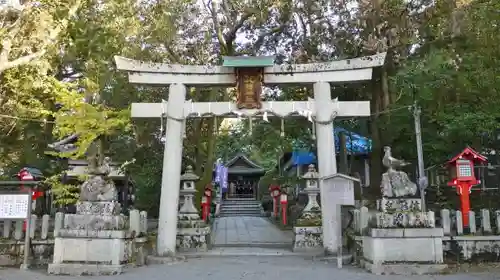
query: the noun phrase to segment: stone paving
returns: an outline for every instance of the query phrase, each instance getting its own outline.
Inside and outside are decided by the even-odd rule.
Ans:
[[[335,262],[330,262],[290,256],[291,257],[218,257],[195,259],[189,259],[184,262],[167,265],[155,265],[138,268],[132,268],[122,275],[93,277],[83,277],[87,279],[120,280],[161,280],[168,279],[201,280],[236,280],[240,279],[257,280],[275,280],[279,279],[290,280],[301,280],[305,279],[324,280],[435,280],[499,280],[498,274],[491,273],[442,275],[432,276],[382,276],[372,275],[353,267],[336,268]],[[5,280],[73,280],[82,279],[82,277],[56,276],[47,276],[44,271],[21,271],[17,269],[0,270],[0,279]]]
[[[256,246],[289,245],[291,248],[292,242],[292,232],[284,231],[281,230],[274,225],[265,217],[253,217],[238,216],[234,217],[225,217],[217,218],[214,225],[214,230],[215,232],[213,240],[214,246]]]
[[[274,280],[278,279],[295,280],[311,279],[318,280],[498,280],[500,271],[484,273],[425,276],[380,276],[369,274],[363,270],[350,266],[338,270],[335,260],[327,260],[295,254],[288,249],[268,248],[255,248],[242,247],[246,244],[274,244],[286,242],[291,242],[291,235],[278,229],[265,218],[255,217],[228,217],[218,219],[216,231],[218,238],[219,245],[226,245],[212,250],[200,258],[187,254],[187,260],[172,264],[156,265],[134,268],[128,268],[124,274],[120,275],[92,277],[86,276],[85,279],[123,280],[135,280],[139,279],[148,280],[180,279],[189,280],[236,280],[240,279],[257,280]],[[0,280],[73,280],[82,279],[82,277],[60,276],[47,275],[45,270],[22,271],[18,269],[0,269]]]

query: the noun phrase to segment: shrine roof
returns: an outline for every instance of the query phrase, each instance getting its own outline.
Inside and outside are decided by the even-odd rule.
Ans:
[[[459,159],[465,155],[469,155],[469,154],[479,161],[484,162],[488,161],[487,160],[487,157],[484,156],[479,153],[470,147],[466,147],[464,150],[447,162],[449,164],[456,162]]]
[[[273,66],[274,64],[275,57],[273,56],[226,56],[224,57],[223,58],[223,66],[228,67],[262,67]]]
[[[79,135],[77,134],[72,134],[56,142],[48,144],[48,147],[58,152],[70,152],[76,150],[76,146],[75,144],[78,140]]]
[[[239,153],[225,164],[225,165],[228,169],[228,173],[231,174],[262,174],[262,176],[265,172],[265,168],[264,168],[251,160],[243,154]]]

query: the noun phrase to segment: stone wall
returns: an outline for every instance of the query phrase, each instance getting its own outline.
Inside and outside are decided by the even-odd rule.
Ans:
[[[34,215],[31,216],[31,225],[30,230],[26,231],[24,224],[25,222],[21,220],[14,221],[10,220],[0,220],[0,266],[18,266],[22,264],[24,257],[25,232],[29,232],[31,238],[30,265],[45,265],[51,263],[53,259],[54,247],[54,237],[62,224],[64,217],[64,213],[57,213],[53,219],[48,214],[41,217]],[[132,245],[132,262],[138,265],[144,264],[148,249],[147,235],[148,227],[147,213],[136,210],[131,210],[128,227],[131,233],[130,241]]]
[[[0,242],[0,266],[18,266],[23,263],[24,253],[24,240],[10,240],[2,239]],[[54,245],[54,239],[48,240],[33,240],[31,246],[31,264],[36,265],[45,265],[51,262],[52,260]]]
[[[442,228],[444,233],[443,244],[444,255],[448,257],[465,261],[473,260],[488,261],[500,261],[500,210],[481,209],[478,213],[473,211],[469,212],[469,225],[464,225],[461,211],[443,209],[436,213],[436,227]],[[359,256],[362,256],[362,247],[363,237],[369,233],[375,222],[375,211],[369,210],[366,206],[353,210],[355,237],[354,255],[359,261]]]

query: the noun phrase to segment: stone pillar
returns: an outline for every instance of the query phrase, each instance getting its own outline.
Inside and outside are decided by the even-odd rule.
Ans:
[[[333,122],[330,122],[332,117],[330,84],[326,82],[318,82],[313,85],[316,111],[316,128],[317,142],[318,170],[321,177],[332,175],[337,173],[334,132]],[[321,195],[322,222],[323,234],[323,243],[326,254],[336,254],[339,240],[337,240],[338,231],[341,230],[341,213],[338,211],[337,206],[330,201],[326,201],[326,197]],[[331,186],[322,183],[320,186],[321,193],[325,193],[325,189]]]
[[[162,175],[162,180],[159,215],[157,243],[157,252],[159,256],[171,256],[175,255],[176,249],[177,218],[178,210],[182,155],[182,136],[184,113],[183,111],[186,93],[186,87],[182,84],[171,84],[169,90],[169,95],[167,109],[167,116]]]

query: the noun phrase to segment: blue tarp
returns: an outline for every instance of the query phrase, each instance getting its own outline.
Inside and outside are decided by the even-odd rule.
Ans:
[[[340,127],[335,127],[334,132],[336,149],[336,153],[339,153],[340,149],[340,140],[339,135],[342,131],[346,136],[346,148],[348,154],[362,155],[366,155],[370,153],[372,146],[371,139],[365,137],[353,132],[351,132]],[[292,159],[293,165],[306,165],[311,164],[316,162],[316,155],[309,151],[294,150],[292,153]]]

